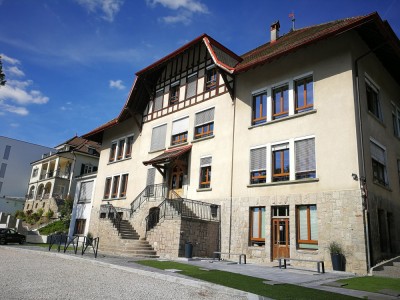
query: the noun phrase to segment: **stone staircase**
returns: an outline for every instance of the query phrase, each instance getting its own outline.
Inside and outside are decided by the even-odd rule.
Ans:
[[[157,258],[159,257],[156,252],[146,239],[140,239],[140,237],[129,222],[130,221],[124,220],[121,221],[120,231],[118,234],[118,231],[109,220],[103,220],[102,223],[103,230],[106,231],[107,239],[101,239],[99,246],[99,251],[101,252],[130,257]]]
[[[372,274],[375,276],[389,277],[394,278],[400,278],[400,257],[396,257],[398,258],[393,259],[378,266],[374,267],[373,271],[372,269]]]

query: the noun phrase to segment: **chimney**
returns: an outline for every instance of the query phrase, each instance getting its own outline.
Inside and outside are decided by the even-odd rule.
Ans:
[[[271,25],[270,30],[271,28],[271,43],[277,42],[276,41],[279,37],[279,33],[280,25],[279,20],[275,22]]]

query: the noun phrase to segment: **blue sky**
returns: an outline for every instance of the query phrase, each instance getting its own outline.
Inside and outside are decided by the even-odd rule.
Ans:
[[[269,25],[280,19],[282,33],[288,32],[291,24],[288,14],[294,11],[297,28],[308,26],[343,18],[368,14],[377,10],[381,18],[388,21],[396,34],[400,37],[400,0],[340,0],[332,1],[310,0],[242,0],[219,0],[215,1],[199,0],[0,0],[0,52],[7,81],[6,87],[0,87],[0,135],[46,146],[55,146],[74,136],[84,134],[117,116],[126,100],[135,77],[135,73],[205,32],[239,55],[269,41]]]

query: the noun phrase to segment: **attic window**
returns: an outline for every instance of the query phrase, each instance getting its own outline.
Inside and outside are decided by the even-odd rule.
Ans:
[[[92,148],[93,147],[88,147],[88,153],[92,155],[96,155],[97,153],[96,149]]]

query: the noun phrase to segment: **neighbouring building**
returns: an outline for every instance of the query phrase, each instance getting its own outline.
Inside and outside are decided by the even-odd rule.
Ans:
[[[324,260],[327,268],[331,267],[329,244],[334,241],[342,245],[345,251],[347,271],[365,273],[376,263],[400,253],[400,191],[400,42],[386,21],[374,13],[366,16],[355,17],[293,30],[281,35],[279,22],[272,24],[270,41],[242,55],[237,55],[206,34],[202,35],[139,72],[121,112],[116,118],[83,136],[102,145],[89,230],[100,237],[100,250],[123,253],[127,255],[144,254],[122,239],[120,223],[129,223],[133,239],[148,243],[158,256],[175,257],[184,255],[188,241],[192,243],[194,256],[211,256],[216,249],[226,253],[245,253],[250,260],[262,262],[284,257],[313,260]]]
[[[0,212],[3,212],[12,214],[17,210],[23,210],[26,192],[26,182],[30,176],[31,168],[30,163],[35,160],[39,159],[43,153],[48,152],[54,149],[47,147],[26,142],[2,136],[0,136]]]
[[[25,213],[34,212],[42,208],[44,213],[50,210],[57,214],[59,206],[63,204],[65,199],[69,197],[73,198],[75,194],[76,184],[75,176],[80,176],[97,171],[98,165],[100,146],[97,142],[90,141],[79,137],[74,137],[55,147],[55,151],[43,154],[41,159],[31,162],[31,174],[28,183],[28,187],[24,210]]]
[[[93,171],[95,172],[80,175],[75,177],[76,183],[76,187],[72,212],[69,230],[69,236],[73,236],[76,235],[80,236],[84,236],[88,234],[88,230],[92,205],[93,196],[96,182],[97,171]]]

